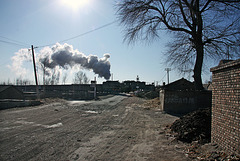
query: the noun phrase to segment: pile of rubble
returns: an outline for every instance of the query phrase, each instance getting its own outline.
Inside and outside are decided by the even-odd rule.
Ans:
[[[185,155],[193,160],[226,160],[235,161],[240,160],[240,156],[235,154],[229,154],[227,153],[216,144],[209,143],[211,142],[211,111],[210,107],[205,109],[200,109],[184,116],[177,120],[172,124],[170,128],[175,138],[176,139],[188,143],[185,149]]]
[[[209,108],[205,108],[207,109],[200,109],[191,113],[188,114],[175,121],[171,126],[171,131],[175,133],[175,135],[176,139],[181,141],[184,142],[190,143],[194,141],[196,141],[201,144],[207,143],[210,142],[211,136],[211,109]]]
[[[240,160],[240,156],[235,154],[229,154],[227,153],[216,144],[209,143],[207,144],[202,145],[195,143],[191,143],[190,145],[185,148],[185,155],[193,160],[197,159],[198,160],[217,160],[224,161],[222,160],[234,161],[238,161]]]

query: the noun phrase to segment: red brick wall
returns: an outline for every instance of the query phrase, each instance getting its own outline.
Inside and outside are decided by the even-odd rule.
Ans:
[[[226,61],[221,61],[217,67],[211,68],[212,76],[212,83],[213,87],[212,96],[212,124],[211,139],[213,143],[217,143],[219,145],[227,151],[231,153],[235,153],[240,154],[240,59],[228,62]]]

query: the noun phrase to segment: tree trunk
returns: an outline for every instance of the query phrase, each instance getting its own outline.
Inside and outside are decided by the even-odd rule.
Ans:
[[[201,75],[202,71],[203,60],[204,52],[204,46],[202,41],[202,37],[203,25],[201,13],[199,7],[199,0],[196,0],[195,3],[194,7],[195,6],[194,10],[195,14],[195,21],[194,23],[196,24],[195,28],[196,30],[193,36],[195,42],[196,50],[196,60],[194,70],[194,76],[195,86],[195,90],[201,90],[205,89],[203,87]]]
[[[194,68],[194,74],[193,78],[194,76],[195,89],[197,90],[201,90],[205,89],[203,87],[201,73],[202,73],[201,70],[202,72],[203,58],[204,52],[202,43],[201,42],[198,46],[197,44],[196,51],[197,49],[196,53],[197,52],[195,65]]]

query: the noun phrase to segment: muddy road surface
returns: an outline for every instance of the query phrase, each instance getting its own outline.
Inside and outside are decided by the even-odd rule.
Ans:
[[[131,161],[135,160],[140,161],[149,160],[153,161],[162,160],[188,160],[183,152],[184,145],[176,142],[172,142],[167,135],[165,129],[166,125],[170,124],[178,118],[167,114],[164,114],[157,110],[147,110],[142,107],[145,100],[139,98],[119,95],[96,101],[66,101],[62,100],[54,101],[49,101],[40,106],[9,109],[0,111],[0,160],[6,161],[15,160],[19,161],[34,160],[64,161],[68,160],[72,161],[105,160],[127,160]]]

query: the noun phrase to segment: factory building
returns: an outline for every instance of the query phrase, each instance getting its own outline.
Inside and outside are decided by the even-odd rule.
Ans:
[[[94,89],[91,84],[74,84],[70,85],[39,85],[39,89],[41,98],[49,98],[49,97],[53,98],[76,99],[93,99],[94,97]],[[101,84],[95,84],[96,88],[96,94],[98,95],[113,94],[121,93],[125,92],[125,93],[137,91],[151,91],[155,89],[155,85],[146,85],[146,82],[142,82],[137,79],[136,81],[132,80],[128,80],[121,83],[118,81],[108,81],[104,82]],[[29,98],[34,95],[36,95],[35,90],[36,92],[36,86],[34,85],[23,85],[21,86],[13,86],[16,88],[20,91],[22,91],[27,98]]]

